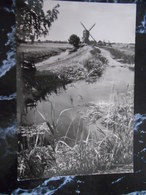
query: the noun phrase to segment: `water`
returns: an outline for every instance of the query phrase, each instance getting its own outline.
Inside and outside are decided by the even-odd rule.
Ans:
[[[129,68],[119,67],[107,67],[104,73],[101,77],[97,79],[97,81],[93,83],[89,83],[85,81],[84,80],[75,82],[67,85],[65,89],[60,90],[60,92],[56,94],[57,93],[53,93],[50,95],[46,96],[46,100],[39,102],[38,103],[36,108],[29,110],[28,114],[27,115],[27,119],[36,123],[44,122],[42,118],[37,111],[38,110],[44,115],[48,118],[50,115],[51,102],[55,111],[57,118],[57,116],[62,110],[75,106],[82,105],[86,103],[92,102],[96,103],[106,101],[110,101],[110,98],[113,93],[126,93],[127,89],[127,87],[131,89],[135,88],[134,87],[134,72],[128,69]]]
[[[84,133],[83,137],[86,139],[88,133],[87,126],[90,128],[95,129],[93,125],[88,125],[86,120],[80,120],[80,112],[85,112],[86,106],[87,104],[92,103],[98,104],[99,103],[104,103],[104,102],[108,103],[112,101],[114,95],[125,94],[127,93],[127,88],[133,90],[134,86],[134,71],[132,71],[126,67],[117,66],[112,64],[112,66],[108,65],[107,66],[102,76],[97,79],[96,82],[90,83],[83,80],[72,83],[66,85],[65,89],[62,88],[58,93],[53,93],[46,96],[44,100],[37,102],[37,107],[29,109],[26,117],[28,122],[38,124],[44,122],[44,118],[51,123],[54,121],[56,122],[59,118],[58,126],[59,132],[61,137],[65,135],[68,128],[71,122],[73,121],[69,131],[68,136],[74,140],[77,134],[77,130],[80,123],[82,127],[79,134],[80,137],[83,129]],[[61,115],[61,117],[59,116],[62,111],[65,111]],[[39,114],[42,113],[44,117]],[[71,141],[68,142],[71,144]]]

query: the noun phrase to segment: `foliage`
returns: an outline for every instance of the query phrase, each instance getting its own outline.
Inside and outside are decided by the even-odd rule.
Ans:
[[[33,42],[35,37],[37,38],[43,35],[46,36],[49,31],[49,29],[54,21],[57,19],[59,11],[58,12],[59,4],[56,5],[52,10],[48,10],[46,14],[44,13],[43,8],[43,0],[16,0],[16,26],[17,28],[16,37],[18,40],[19,41],[24,41],[27,39],[31,39]]]
[[[46,166],[49,168],[51,167],[53,162],[55,161],[53,156],[50,151],[50,149],[49,147],[41,146],[42,147],[38,147],[31,149],[33,150],[25,150],[19,154],[18,159],[18,169],[19,179],[22,178],[22,179],[27,178],[38,178],[42,177],[43,174]]]
[[[55,162],[54,151],[54,139],[53,135],[48,127],[48,123],[41,123],[43,124],[37,126],[33,125],[30,127],[31,126],[21,127],[20,126],[19,131],[21,131],[21,134],[18,134],[18,149],[19,153],[18,158],[18,170],[19,178],[33,178],[31,177],[37,178],[41,177],[43,175],[46,165],[49,169]],[[46,144],[46,141],[45,136],[49,136],[49,143],[48,140]]]
[[[96,48],[90,51],[90,52],[92,55],[92,57],[86,60],[84,64],[84,66],[87,70],[88,71],[87,78],[88,82],[90,80],[89,77],[96,77],[97,79],[97,76],[101,76],[105,68],[105,64],[106,65],[108,64],[108,60],[103,56],[99,53],[101,53],[100,49]]]
[[[59,174],[72,174],[77,173],[81,174],[100,173],[122,172],[124,171],[128,172],[132,168],[133,146],[133,139],[132,135],[133,123],[133,106],[131,97],[131,93],[127,87],[127,94],[126,98],[121,95],[120,94],[120,98],[114,94],[113,103],[112,102],[108,104],[107,103],[91,104],[87,105],[87,112],[83,111],[82,116],[80,116],[86,120],[89,120],[90,125],[96,127],[95,131],[89,128],[88,134],[85,139],[80,139],[75,143],[74,147],[70,147],[70,146],[66,144],[65,139],[62,141],[58,141],[56,149],[57,157],[56,164],[57,162]]]
[[[49,146],[45,147],[42,141],[41,145],[37,144],[38,140],[36,137],[34,140],[34,146],[29,148],[31,150],[24,150],[20,153],[19,158],[19,176],[22,177],[24,176],[23,171],[30,171],[31,175],[38,177],[37,173],[41,175],[45,174],[46,176],[65,175],[79,173],[77,174],[104,173],[114,173],[126,171],[128,173],[133,168],[132,164],[133,150],[133,135],[132,131],[133,127],[133,109],[132,96],[131,92],[127,86],[127,95],[120,94],[120,96],[114,92],[112,93],[114,94],[109,103],[104,102],[96,104],[92,103],[86,104],[86,109],[80,109],[79,121],[75,127],[74,123],[76,119],[74,118],[70,123],[65,130],[64,136],[59,136],[59,129],[62,122],[62,117],[67,111],[67,113],[77,108],[71,107],[61,111],[57,119],[54,118],[55,111],[51,102],[51,124],[47,120],[43,114],[39,112],[39,113],[44,120],[47,121],[48,127],[42,128],[43,132],[45,128],[48,131],[51,127],[55,133],[54,151]],[[40,162],[40,169],[37,165],[35,172],[33,169],[35,162],[37,162],[36,158],[39,158]],[[88,127],[85,131],[85,127],[81,125],[82,119],[88,123]],[[76,135],[72,140],[69,134],[73,131]],[[37,127],[39,133],[41,133],[41,128]],[[70,138],[72,141],[73,145],[68,142]],[[20,132],[24,135],[22,131]],[[70,127],[73,126],[73,129]],[[38,152],[41,150],[41,153]]]
[[[73,34],[72,34],[69,39],[70,40],[68,40],[70,44],[71,44],[76,48],[78,48],[79,47],[80,39],[77,35]]]

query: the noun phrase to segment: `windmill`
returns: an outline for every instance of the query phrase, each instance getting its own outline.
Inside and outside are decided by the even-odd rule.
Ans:
[[[93,28],[95,25],[95,23],[88,31],[87,29],[83,23],[81,22],[80,22],[84,29],[83,34],[83,42],[87,44],[89,44],[89,37],[91,37],[95,43],[97,42],[91,34],[90,32]]]

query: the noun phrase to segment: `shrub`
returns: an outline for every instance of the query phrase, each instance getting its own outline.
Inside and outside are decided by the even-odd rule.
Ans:
[[[74,46],[76,48],[78,48],[80,43],[80,38],[76,35],[74,34],[70,36],[69,40],[68,40],[70,44]]]

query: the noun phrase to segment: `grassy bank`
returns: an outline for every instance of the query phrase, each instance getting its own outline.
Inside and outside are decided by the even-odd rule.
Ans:
[[[32,72],[22,70],[22,77],[20,82],[23,82],[23,93],[24,101],[26,105],[31,103],[34,104],[39,100],[44,99],[47,94],[51,94],[53,92],[57,93],[57,92],[60,88],[64,88],[65,90],[65,85],[72,82],[80,80],[85,80],[88,82],[95,82],[102,74],[108,62],[107,59],[100,54],[100,50],[96,49],[97,48],[92,48],[88,54],[89,55],[78,63],[71,62],[71,64],[67,66],[65,65],[67,64],[61,66],[60,63],[55,69],[53,66],[48,70]],[[18,60],[21,61],[21,55]],[[75,54],[76,55],[78,54],[78,50]],[[21,71],[20,67],[18,72]],[[31,53],[28,54],[31,56]],[[19,63],[18,66],[20,65]],[[20,74],[19,72],[18,75]],[[20,84],[19,82],[18,85]]]
[[[130,64],[134,64],[135,62],[135,57],[133,48],[128,47],[130,48],[127,47],[129,46],[125,47],[118,47],[115,46],[111,47],[104,47],[104,49],[109,50],[113,57],[122,63]]]
[[[100,54],[100,50],[94,47],[87,47],[87,46],[83,48],[80,48],[75,52],[66,56],[66,59],[62,59],[62,62],[59,57],[56,59],[56,63],[54,63],[50,66],[51,65],[46,66],[46,70],[39,72],[38,71],[38,75],[48,75],[49,76],[51,72],[60,78],[64,80],[76,81],[78,80],[85,79],[90,80],[91,77],[101,76],[107,62],[106,58],[104,57]],[[20,45],[20,46],[17,51],[20,61],[25,60],[33,60],[35,63],[40,62],[53,56],[55,56],[61,53],[62,52],[72,48],[72,46],[68,44],[51,43],[41,44],[37,43],[39,44],[24,44]]]
[[[57,175],[74,175],[75,173],[82,174],[98,173],[96,174],[114,173],[131,172],[133,168],[133,101],[131,93],[127,86],[127,95],[117,95],[113,92],[113,96],[108,102],[92,103],[87,104],[80,108],[79,122],[73,131],[77,131],[76,136],[73,141],[75,143],[71,146],[67,141],[69,139],[69,132],[75,119],[72,120],[66,129],[65,135],[62,137],[58,134],[59,130],[59,124],[63,122],[61,116],[66,112],[70,112],[73,108],[66,109],[61,111],[57,119],[53,118],[53,104],[52,107],[52,118],[44,123],[44,124],[23,128],[21,132],[28,140],[28,148],[20,152],[18,159],[19,159],[19,177],[36,177],[40,176],[45,177]],[[84,128],[81,124],[81,120],[86,121],[88,127],[86,133]],[[48,145],[45,145],[46,132],[49,134]],[[43,119],[46,120],[44,114],[40,113]],[[31,170],[32,168],[31,163],[37,170]],[[29,132],[29,136],[25,135]],[[54,143],[50,141],[54,139]],[[41,136],[43,138],[39,140]],[[37,166],[34,166],[36,162]]]
[[[131,172],[133,165],[132,166],[133,158],[133,105],[131,96],[126,99],[123,95],[119,97],[115,95],[111,102],[107,103],[92,104],[86,105],[87,109],[83,111],[81,116],[84,120],[88,120],[89,126],[88,133],[85,140],[82,136],[78,141],[75,141],[74,148],[67,145],[65,141],[58,141],[56,145],[56,163],[58,164],[53,167],[57,172],[57,174],[62,175],[78,173],[79,174],[87,174],[94,173],[101,174],[108,173]],[[129,93],[129,91],[126,92]]]
[[[66,59],[55,63],[48,68],[49,71],[52,72],[62,78],[68,80],[72,82],[75,81],[81,80],[85,80],[89,82],[95,82],[97,78],[101,76],[108,62],[106,58],[103,56],[102,55],[100,50],[94,47],[88,46],[84,46],[86,47],[80,48],[75,52],[66,56]],[[47,70],[43,70],[45,71],[42,71],[42,74],[47,74]]]
[[[133,157],[133,132],[133,97],[129,88],[127,86],[127,94],[117,94],[113,91],[113,96],[108,100],[110,101],[95,103],[88,103],[76,106],[71,105],[71,107],[61,111],[57,117],[55,114],[55,106],[47,99],[50,109],[51,115],[48,120],[45,118],[45,114],[36,110],[43,119],[44,123],[38,125],[32,124],[22,123],[20,128],[19,139],[18,174],[19,178],[28,178],[49,177],[57,175],[67,175],[96,173],[98,174],[113,173],[131,172],[133,167],[132,161]],[[84,56],[76,55],[77,58],[69,64],[64,63],[62,67],[59,63],[53,67],[46,71],[31,73],[23,72],[25,102],[28,103],[36,102],[41,99],[45,100],[46,95],[53,92],[57,93],[57,89],[62,83],[65,90],[66,83],[83,79],[89,82],[95,82],[97,78],[101,76],[108,62],[106,58],[102,56],[100,50],[94,47],[84,48],[88,50],[88,55]],[[67,123],[64,114],[68,114],[73,110],[76,118],[73,118]],[[64,136],[60,135],[61,129],[61,125],[66,123],[68,124],[63,126]],[[76,54],[83,53],[83,51],[78,50]],[[70,132],[74,132],[74,137],[70,136]],[[72,97],[69,98],[72,102]]]

